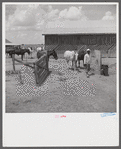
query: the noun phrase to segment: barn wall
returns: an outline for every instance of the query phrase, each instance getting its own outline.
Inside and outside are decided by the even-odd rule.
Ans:
[[[100,45],[108,44],[112,44],[116,43],[116,34],[97,34],[99,35],[95,34],[90,34],[88,35],[45,35],[45,43],[46,45],[57,44],[67,44],[80,45],[80,44],[85,45],[89,45],[102,44]]]
[[[67,50],[72,50],[70,51],[77,49],[81,49],[83,47],[87,49],[88,48],[90,48],[92,51],[93,54],[93,50],[101,50],[102,52],[102,57],[116,57],[116,34],[84,34],[79,35],[77,34],[75,35],[45,35],[45,43],[46,49],[51,49],[56,48],[56,50],[58,53],[62,53]]]

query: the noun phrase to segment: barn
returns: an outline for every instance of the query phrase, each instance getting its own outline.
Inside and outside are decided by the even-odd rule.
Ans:
[[[6,39],[5,40],[5,47],[6,51],[9,51],[14,49],[14,46],[17,46],[21,44],[13,43],[10,41]]]
[[[95,30],[93,27],[93,30],[85,30],[87,29],[80,30],[79,28],[73,29],[69,28],[67,29],[62,28],[58,29],[54,29],[50,28],[51,29],[45,29],[47,30],[43,33],[45,44],[45,49],[47,50],[51,49],[55,49],[58,54],[62,54],[65,52],[63,51],[69,50],[71,51],[77,49],[77,50],[82,49],[87,49],[87,48],[91,49],[92,53],[92,55],[94,54],[93,50],[100,50],[102,54],[102,57],[116,57],[116,34],[115,30],[109,30],[111,29],[103,30]]]

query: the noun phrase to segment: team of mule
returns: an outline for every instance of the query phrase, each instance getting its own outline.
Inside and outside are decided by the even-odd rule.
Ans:
[[[25,53],[28,53],[30,56],[31,50],[27,48],[28,49],[24,49],[17,46],[18,47],[15,47],[11,49],[10,50],[6,49],[6,53],[10,55],[12,59],[12,54],[21,55],[21,60],[23,60],[23,57]]]
[[[80,60],[82,60],[83,61],[83,65],[84,67],[84,56],[86,53],[87,52],[83,49],[79,49],[81,50],[76,51],[78,50],[73,51],[69,51],[69,50],[64,52],[64,57],[68,65],[70,60],[72,64],[72,69],[74,65],[75,65],[77,69],[77,63],[79,67],[80,65]],[[58,57],[57,54],[55,50],[56,49],[50,50],[46,50],[43,48],[39,47],[36,49],[37,55],[38,60],[43,54],[46,54],[49,61],[50,56],[53,56],[55,60],[56,59],[57,61]],[[6,54],[7,52],[12,58],[12,54],[22,55],[21,56],[22,61],[23,59],[23,57],[25,53],[28,53],[30,55],[32,52],[32,48],[28,47],[29,48],[25,49],[18,47],[17,47],[13,48],[13,49],[9,51],[10,50],[6,50]]]
[[[83,67],[84,65],[84,56],[86,53],[86,51],[81,49],[79,51],[75,50],[76,51],[65,51],[64,56],[64,57],[67,62],[68,65],[70,60],[72,64],[72,69],[74,65],[74,63],[77,69],[77,63],[80,68],[80,61],[83,60]]]

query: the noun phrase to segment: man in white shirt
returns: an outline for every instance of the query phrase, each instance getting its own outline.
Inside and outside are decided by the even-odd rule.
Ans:
[[[84,65],[86,70],[86,74],[88,78],[89,76],[89,74],[88,74],[90,70],[90,66],[91,58],[90,53],[90,49],[87,49],[87,54],[85,54],[84,59]]]

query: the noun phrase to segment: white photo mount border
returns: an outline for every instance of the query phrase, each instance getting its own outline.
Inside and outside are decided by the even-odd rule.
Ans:
[[[116,113],[107,114],[99,113],[42,113],[16,113],[12,114],[5,113],[5,56],[5,52],[3,52],[2,51],[3,77],[2,83],[3,89],[3,100],[2,98],[3,103],[2,105],[3,109],[2,114],[3,112],[3,130],[2,134],[3,138],[3,147],[29,147],[60,146],[87,146],[119,146],[119,82],[119,26],[119,7],[118,3],[101,3],[94,3],[93,1],[93,5],[114,5],[116,4],[117,8],[117,27],[116,31],[117,41],[117,105],[117,109]],[[5,39],[5,5],[8,4],[22,4],[23,3],[8,3],[6,2],[2,4],[2,16],[3,20],[2,25],[3,28],[2,33],[2,39]],[[3,51],[5,51],[5,40],[2,40],[2,47]],[[51,4],[59,5],[59,3],[50,3],[42,3],[42,5]],[[60,3],[65,5],[71,4],[75,4],[72,2],[70,3]],[[92,1],[91,3],[82,3],[92,5]],[[76,2],[75,5],[81,4]],[[29,3],[24,3],[25,5]],[[33,2],[29,4],[34,4]]]

